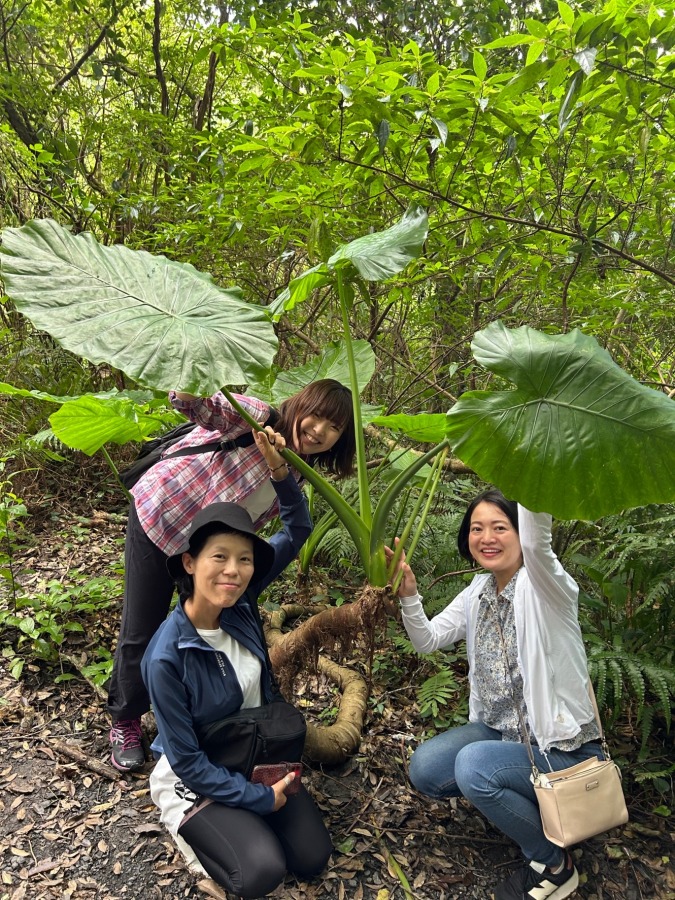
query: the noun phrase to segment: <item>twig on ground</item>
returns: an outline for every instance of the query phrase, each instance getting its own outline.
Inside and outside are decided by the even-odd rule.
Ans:
[[[91,758],[78,748],[72,745],[55,738],[51,737],[44,742],[58,752],[58,753],[71,759],[93,772],[112,781],[117,781],[122,778],[122,774],[118,772],[112,767],[96,759]]]

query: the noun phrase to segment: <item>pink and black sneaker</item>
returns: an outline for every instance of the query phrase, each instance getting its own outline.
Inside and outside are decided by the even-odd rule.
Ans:
[[[110,731],[110,741],[112,749],[111,760],[113,766],[121,771],[137,771],[145,765],[145,753],[142,740],[141,719],[129,719],[115,722]]]

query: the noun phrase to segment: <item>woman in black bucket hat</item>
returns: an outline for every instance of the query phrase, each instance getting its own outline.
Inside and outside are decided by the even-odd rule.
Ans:
[[[154,636],[143,658],[142,673],[152,701],[159,732],[152,751],[160,757],[150,777],[151,797],[160,810],[162,822],[171,833],[193,871],[205,873],[239,897],[254,898],[270,893],[282,880],[287,870],[302,878],[316,876],[324,868],[333,846],[318,809],[303,786],[291,796],[292,773],[269,786],[249,781],[243,774],[213,763],[200,746],[198,735],[209,725],[242,709],[258,707],[271,701],[277,692],[256,605],[260,594],[294,558],[312,529],[305,497],[287,468],[279,468],[284,438],[270,429],[256,434],[256,442],[270,469],[279,502],[282,528],[267,541],[257,535],[248,511],[234,503],[213,503],[196,513],[182,547],[166,563],[179,588],[179,603]],[[177,830],[198,797],[213,801],[209,815],[216,826],[202,831],[190,846]]]

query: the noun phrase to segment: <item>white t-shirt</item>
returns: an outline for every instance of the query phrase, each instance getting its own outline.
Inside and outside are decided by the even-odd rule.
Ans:
[[[261,663],[258,657],[239,642],[220,628],[215,629],[197,629],[197,633],[215,650],[223,653],[227,656],[231,663],[243,693],[243,700],[241,708],[253,708],[261,705],[261,692],[260,688],[261,674]]]
[[[246,495],[237,501],[239,505],[243,506],[249,513],[254,523],[266,512],[276,500],[277,496],[272,483],[271,478],[267,478],[263,483],[252,492]]]

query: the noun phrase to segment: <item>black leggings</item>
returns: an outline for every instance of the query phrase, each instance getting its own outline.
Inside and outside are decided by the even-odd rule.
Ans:
[[[298,793],[290,797],[280,810],[267,816],[262,816],[243,809],[212,802],[196,813],[179,829],[179,834],[191,845],[204,868],[210,876],[227,890],[242,898],[259,898],[273,891],[282,881],[287,871],[301,878],[312,878],[324,869],[332,850],[332,843],[318,808],[302,785]]]
[[[108,708],[114,721],[138,718],[150,709],[149,697],[142,678],[140,665],[144,653],[152,637],[167,616],[174,590],[174,585],[166,567],[167,556],[148,538],[140,524],[133,501],[130,506],[125,543],[125,572],[124,603],[119,636],[113,664],[108,696]]]

